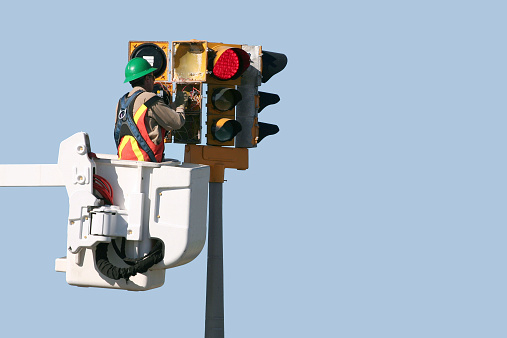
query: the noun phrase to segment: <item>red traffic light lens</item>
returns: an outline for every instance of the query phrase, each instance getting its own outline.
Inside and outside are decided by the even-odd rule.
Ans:
[[[241,49],[237,48],[229,48],[220,53],[218,53],[214,62],[213,67],[213,75],[221,80],[229,80],[234,79],[240,76],[249,66],[249,62],[250,58],[248,54]]]
[[[232,49],[228,49],[220,55],[214,66],[213,71],[214,75],[218,78],[222,80],[228,80],[235,76],[239,69],[239,58],[237,54]]]

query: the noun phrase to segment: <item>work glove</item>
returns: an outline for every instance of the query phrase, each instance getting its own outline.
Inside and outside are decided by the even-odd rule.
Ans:
[[[184,110],[187,108],[190,97],[190,93],[186,91],[176,92],[175,104],[177,109],[179,108]]]

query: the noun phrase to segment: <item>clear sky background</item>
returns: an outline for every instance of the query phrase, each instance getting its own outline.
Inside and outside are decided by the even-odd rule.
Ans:
[[[256,2],[92,1],[24,1],[3,3],[0,25],[2,122],[0,164],[56,163],[60,142],[78,131],[89,133],[93,152],[114,153],[113,129],[115,104],[130,87],[123,82],[129,40],[203,40],[259,46],[288,55],[288,67],[259,89],[281,95],[281,102],[262,111],[259,120],[279,125],[280,132],[263,140],[259,147],[250,151],[250,168],[246,171],[227,170],[224,194],[225,337],[302,337],[388,338],[507,337],[506,163],[507,87],[506,3],[502,1],[333,1],[282,2],[261,0]],[[54,260],[66,254],[67,195],[64,188],[0,188],[0,256],[3,260],[0,282],[0,337],[204,337],[206,249],[190,264],[167,270],[165,286],[144,293],[68,286],[63,273],[54,272]],[[167,145],[166,156],[183,159],[183,145]]]

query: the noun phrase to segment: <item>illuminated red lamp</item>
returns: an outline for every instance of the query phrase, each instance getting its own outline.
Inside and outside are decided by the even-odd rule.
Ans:
[[[226,81],[235,79],[242,75],[250,65],[250,57],[248,53],[243,50],[239,48],[232,48],[225,46],[220,46],[215,50],[216,54],[215,55],[212,63],[213,67],[212,72],[213,76],[220,80]]]

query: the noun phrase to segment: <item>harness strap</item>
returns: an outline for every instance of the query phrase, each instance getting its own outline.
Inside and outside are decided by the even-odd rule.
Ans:
[[[114,135],[117,148],[119,146],[121,138],[127,134],[133,136],[140,147],[148,156],[152,162],[157,162],[156,158],[152,150],[142,136],[133,118],[133,107],[135,98],[143,92],[140,90],[135,92],[132,96],[127,99],[128,92],[120,99],[119,106],[117,113],[117,118]],[[147,100],[144,104],[147,108],[161,98],[155,96],[156,100],[151,99]],[[122,132],[123,126],[126,126],[128,132]]]
[[[120,134],[121,128],[126,120],[128,111],[132,111],[135,98],[143,92],[139,90],[135,92],[134,91],[133,95],[127,98],[128,94],[127,92],[120,100],[118,105],[116,122],[115,127],[114,134],[115,142],[118,149],[121,139]]]

